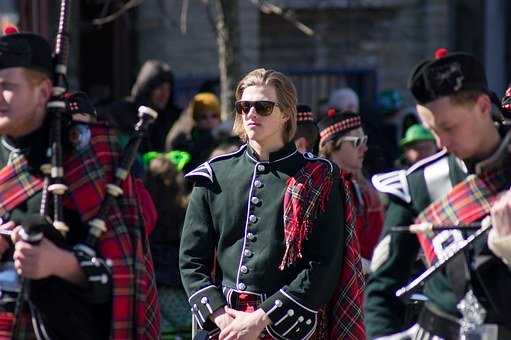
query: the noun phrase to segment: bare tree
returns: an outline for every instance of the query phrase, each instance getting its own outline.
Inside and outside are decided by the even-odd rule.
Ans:
[[[234,101],[234,94],[236,83],[240,76],[240,64],[239,59],[240,39],[238,15],[238,1],[226,0],[215,0],[216,17],[215,24],[217,36],[217,41],[219,57],[220,85],[221,91],[221,104],[222,118],[225,119],[229,118],[230,110]]]

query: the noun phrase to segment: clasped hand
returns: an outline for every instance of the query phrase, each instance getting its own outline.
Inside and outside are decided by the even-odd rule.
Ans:
[[[219,340],[230,340],[234,339],[239,340],[253,340],[258,338],[260,334],[269,323],[269,319],[261,308],[251,313],[238,311],[225,306],[224,313],[216,317],[214,321],[221,330],[219,337]]]

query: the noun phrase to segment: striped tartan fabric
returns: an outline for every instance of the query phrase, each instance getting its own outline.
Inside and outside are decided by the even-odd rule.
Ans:
[[[443,198],[434,202],[416,218],[416,223],[428,222],[440,225],[452,225],[472,223],[480,220],[488,214],[499,193],[510,188],[511,182],[511,160],[507,159],[508,161],[495,169],[486,172],[478,176],[472,175],[468,176],[465,180],[459,183]],[[420,233],[418,237],[427,259],[430,264],[436,262],[437,258],[432,243],[432,238],[436,235],[428,235]]]
[[[13,160],[12,163],[4,167],[0,172],[0,216],[4,216],[8,212],[42,189],[43,185],[43,181],[41,178],[35,177],[28,172],[28,163],[24,155],[20,155]]]
[[[324,211],[328,199],[333,185],[333,174],[328,164],[323,162],[308,162],[305,166],[300,169],[296,174],[288,179],[286,191],[284,197],[284,227],[286,246],[285,252],[281,263],[278,268],[282,270],[291,265],[301,258],[304,242],[312,230],[316,218],[319,213]]]
[[[121,185],[124,193],[110,209],[106,221],[108,230],[99,241],[98,249],[101,256],[112,261],[112,274],[113,282],[111,339],[157,339],[159,335],[159,312],[153,267],[147,237],[144,231],[143,221],[134,181],[130,177]],[[64,202],[65,207],[79,212],[84,225],[97,214],[106,194],[106,185],[113,180],[115,168],[119,161],[119,151],[116,139],[111,130],[102,124],[91,125],[91,139],[89,147],[69,155],[64,161],[65,183],[69,188],[69,193]],[[9,173],[0,172],[6,178],[17,177],[23,185],[18,185],[18,191],[9,191],[10,196],[27,198],[35,184],[29,184],[26,174],[15,173],[16,166],[8,167]],[[23,315],[17,319],[19,339],[26,339],[33,334],[30,318]],[[0,176],[0,191],[5,182]],[[41,180],[36,178],[30,178],[38,185]],[[17,165],[18,158],[12,163]],[[29,192],[23,192],[28,188]]]
[[[342,266],[341,275],[333,296],[327,309],[328,313],[328,327],[329,339],[341,339],[358,340],[366,338],[363,317],[363,303],[364,285],[365,283],[362,268],[359,242],[356,231],[356,211],[353,194],[350,182],[345,173],[341,170],[341,182],[345,195],[345,201],[344,206],[345,216],[346,242],[345,253]]]
[[[111,339],[157,339],[159,335],[159,311],[153,266],[147,237],[145,232],[134,180],[129,176],[122,186],[124,193],[111,208],[106,221],[108,230],[101,238],[98,245],[100,256],[112,260],[113,292]],[[116,138],[110,129],[98,124],[91,127],[91,147],[74,154],[64,162],[66,181],[71,193],[70,198],[66,203],[80,212],[83,223],[95,217],[106,194],[106,185],[113,181],[114,173],[120,157]]]
[[[341,178],[341,184],[345,193],[345,219],[344,228],[346,228],[345,247],[345,254],[342,265],[340,277],[333,296],[326,308],[320,310],[318,317],[320,322],[311,339],[322,339],[326,338],[331,339],[365,339],[365,331],[363,323],[363,298],[364,282],[361,263],[359,242],[355,231],[356,219],[356,214],[353,195],[349,182]],[[301,254],[301,248],[305,238],[311,230],[315,215],[324,208],[325,201],[329,196],[333,182],[333,176],[326,165],[322,163],[307,163],[294,177],[290,178],[284,200],[286,247],[289,240],[294,248],[292,254]],[[293,241],[298,237],[300,241]],[[291,257],[292,261],[297,258]]]

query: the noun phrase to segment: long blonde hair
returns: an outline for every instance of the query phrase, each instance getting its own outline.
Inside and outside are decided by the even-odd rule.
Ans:
[[[289,78],[280,72],[270,69],[259,68],[252,71],[245,76],[238,84],[235,93],[236,100],[240,100],[246,87],[255,86],[273,87],[275,89],[279,107],[284,114],[289,117],[286,123],[283,136],[284,142],[290,142],[294,137],[297,127],[297,113],[296,109],[297,99],[297,95],[295,87]],[[245,142],[247,141],[247,136],[245,132],[241,115],[234,113],[235,117],[233,129],[234,134]]]

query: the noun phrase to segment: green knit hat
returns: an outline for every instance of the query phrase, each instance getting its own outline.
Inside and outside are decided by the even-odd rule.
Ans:
[[[412,143],[420,141],[435,141],[435,139],[431,132],[422,125],[420,124],[414,124],[408,128],[403,139],[401,139],[400,144],[401,147],[404,147]]]

